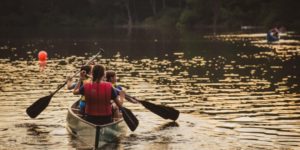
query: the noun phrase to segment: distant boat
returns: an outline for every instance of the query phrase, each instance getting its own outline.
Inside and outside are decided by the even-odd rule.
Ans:
[[[108,124],[102,125],[97,125],[87,121],[82,118],[82,116],[79,111],[78,106],[78,101],[75,102],[75,103],[68,108],[67,121],[67,130],[74,136],[83,142],[92,147],[98,149],[96,148],[100,148],[103,146],[108,143],[116,142],[120,137],[126,133],[126,125],[122,118],[118,118],[113,122]]]

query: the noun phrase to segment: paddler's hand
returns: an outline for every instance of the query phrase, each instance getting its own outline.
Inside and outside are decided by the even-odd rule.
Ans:
[[[72,80],[72,78],[68,76],[66,81],[69,82],[73,81]]]
[[[119,90],[119,95],[121,98],[125,98],[125,92],[126,91],[122,90],[120,92]]]

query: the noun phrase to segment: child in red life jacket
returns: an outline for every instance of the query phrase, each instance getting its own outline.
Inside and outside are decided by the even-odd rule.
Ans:
[[[110,123],[113,121],[112,114],[112,105],[111,100],[115,100],[113,101],[118,104],[116,105],[122,106],[121,102],[119,100],[116,92],[112,86],[111,83],[103,81],[104,76],[105,74],[105,70],[104,66],[100,65],[96,65],[93,67],[92,74],[93,78],[92,82],[86,83],[82,86],[78,84],[76,86],[73,92],[75,95],[80,94],[85,96],[86,105],[85,110],[85,119],[90,122],[96,124],[105,124]]]

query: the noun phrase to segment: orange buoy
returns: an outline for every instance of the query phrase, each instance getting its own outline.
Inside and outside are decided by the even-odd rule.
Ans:
[[[47,59],[47,52],[45,51],[41,51],[38,53],[38,57],[39,61],[46,61]]]

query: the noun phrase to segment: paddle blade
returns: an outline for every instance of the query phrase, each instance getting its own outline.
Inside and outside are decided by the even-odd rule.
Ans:
[[[170,119],[174,121],[179,117],[179,113],[180,113],[179,111],[171,107],[160,105],[155,104],[145,101],[139,101],[143,106],[152,112],[160,116],[165,119]]]
[[[124,107],[121,107],[122,114],[125,121],[127,125],[130,129],[132,131],[134,131],[137,127],[139,123],[139,122],[135,115],[131,112],[132,111]]]
[[[53,95],[51,93],[51,95],[43,97],[39,99],[26,109],[26,111],[27,115],[31,117],[32,118],[34,118],[38,116],[48,105]]]

